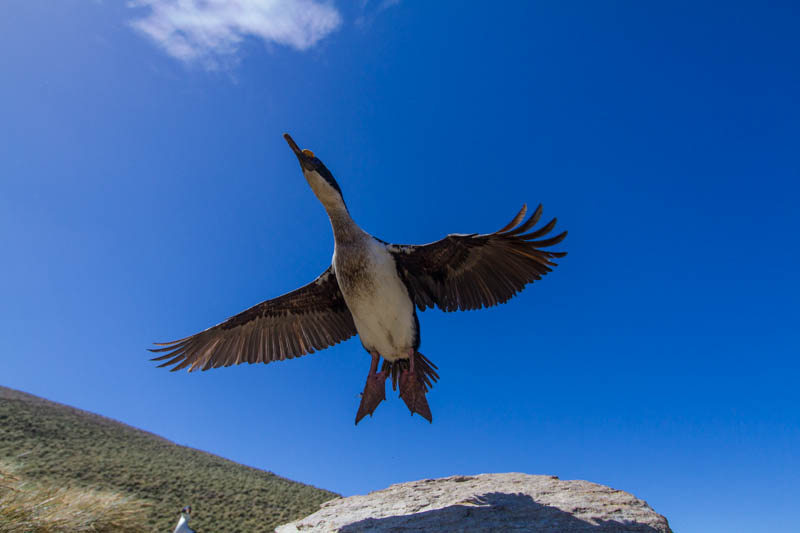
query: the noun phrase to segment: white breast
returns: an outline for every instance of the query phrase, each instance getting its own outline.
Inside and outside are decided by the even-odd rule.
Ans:
[[[182,515],[173,533],[194,533],[194,530],[190,529],[188,525],[188,520]]]
[[[409,350],[413,348],[416,335],[416,323],[414,319],[414,308],[405,286],[399,278],[393,258],[383,245],[370,237],[356,248],[337,248],[333,262],[344,298],[353,316],[355,325],[364,346],[368,351],[376,351],[384,358],[391,361],[408,357]]]

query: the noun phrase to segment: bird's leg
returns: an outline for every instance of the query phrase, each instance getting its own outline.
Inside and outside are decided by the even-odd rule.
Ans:
[[[357,424],[367,414],[371,415],[380,403],[382,401],[386,399],[385,392],[385,381],[388,375],[388,371],[377,372],[380,355],[376,352],[370,352],[372,357],[370,369],[357,413],[355,423]]]
[[[417,373],[415,367],[415,362],[416,352],[412,348],[409,352],[409,368],[401,373],[399,381],[400,392],[400,396],[405,402],[412,414],[417,413],[430,422],[432,422],[432,415],[426,397],[426,392],[421,378]]]

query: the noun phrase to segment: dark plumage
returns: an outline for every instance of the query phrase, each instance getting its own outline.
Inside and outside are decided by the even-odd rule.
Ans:
[[[243,363],[265,363],[297,357],[331,346],[349,338],[357,333],[350,313],[345,303],[332,268],[328,267],[317,279],[303,287],[276,298],[262,302],[238,314],[215,326],[183,339],[166,343],[156,343],[164,347],[150,350],[154,352],[167,352],[153,360],[167,360],[158,367],[175,366],[170,370],[175,371],[189,366],[191,370],[199,369],[203,370]]]
[[[531,217],[521,224],[526,212],[525,205],[508,225],[491,234],[452,234],[438,241],[425,245],[388,245],[389,251],[395,256],[399,275],[407,286],[416,306],[421,310],[436,306],[444,311],[472,310],[504,303],[524,288],[526,284],[540,279],[556,265],[551,259],[565,256],[567,252],[549,252],[541,249],[559,243],[566,237],[567,231],[546,240],[535,240],[549,233],[557,223],[555,218],[538,230],[526,234],[540,219],[543,207],[539,205]]]

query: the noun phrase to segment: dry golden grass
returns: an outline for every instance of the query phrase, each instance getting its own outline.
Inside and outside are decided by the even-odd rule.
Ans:
[[[0,463],[0,533],[79,533],[83,532],[106,533],[132,533],[147,530],[145,508],[149,505],[144,502],[112,492],[52,486],[51,484],[31,482],[11,473],[18,469],[6,463]]]

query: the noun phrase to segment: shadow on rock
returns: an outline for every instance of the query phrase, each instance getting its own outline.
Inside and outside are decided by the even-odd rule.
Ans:
[[[486,532],[525,531],[535,533],[569,533],[573,532],[610,533],[640,532],[645,533],[660,533],[657,529],[645,524],[607,520],[597,520],[593,523],[577,518],[571,514],[554,507],[537,503],[529,494],[493,492],[477,496],[454,505],[434,510],[405,515],[380,518],[370,518],[344,526],[339,531],[348,533],[367,532],[441,531]],[[572,512],[580,512],[579,508]]]

